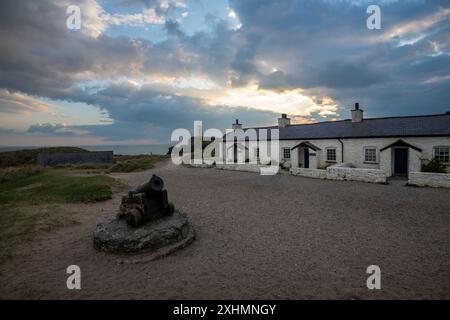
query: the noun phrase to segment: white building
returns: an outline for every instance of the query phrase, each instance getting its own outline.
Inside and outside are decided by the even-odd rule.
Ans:
[[[330,166],[341,164],[345,167],[381,170],[388,177],[394,175],[403,175],[407,176],[409,172],[420,172],[422,161],[437,158],[447,165],[447,171],[450,172],[450,113],[435,115],[376,118],[365,119],[357,102],[351,112],[352,118],[347,120],[322,122],[309,124],[291,124],[289,119],[285,113],[278,120],[278,126],[255,128],[257,133],[261,129],[279,129],[280,157],[282,165],[291,168],[325,169]],[[242,126],[237,119],[233,126],[234,130],[241,130]],[[235,151],[237,147],[225,151],[227,157]],[[247,149],[258,148],[253,146],[247,141]],[[258,154],[258,150],[246,150],[247,154],[252,151]]]

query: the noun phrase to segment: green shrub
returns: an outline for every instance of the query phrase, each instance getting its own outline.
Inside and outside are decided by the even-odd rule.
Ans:
[[[0,172],[0,183],[4,183],[17,180],[26,178],[40,174],[43,170],[39,167],[33,166],[26,166],[24,167],[4,170]]]
[[[168,158],[167,156],[153,155],[141,155],[137,156],[121,156],[116,158],[117,163],[111,167],[111,172],[134,172],[147,170],[153,168],[156,162],[164,160]]]
[[[446,173],[446,166],[438,159],[437,158],[433,158],[432,160],[422,163],[421,171],[424,172],[442,173]]]

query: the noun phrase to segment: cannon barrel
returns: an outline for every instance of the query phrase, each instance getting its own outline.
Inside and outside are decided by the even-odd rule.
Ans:
[[[153,175],[151,179],[146,183],[139,186],[135,189],[129,191],[129,195],[132,195],[141,193],[145,193],[162,191],[164,186],[164,184],[163,180],[159,177],[155,175]]]
[[[135,189],[129,191],[128,196],[123,197],[120,210],[120,217],[124,218],[129,225],[133,227],[138,227],[149,221],[155,220],[162,217],[170,215],[174,212],[174,206],[168,200],[167,190],[164,189],[164,181],[159,177],[154,174],[147,183],[141,185]]]

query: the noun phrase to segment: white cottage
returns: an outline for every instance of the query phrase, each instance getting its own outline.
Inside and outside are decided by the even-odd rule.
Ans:
[[[450,113],[436,115],[372,118],[364,119],[363,111],[357,102],[351,112],[352,118],[347,120],[322,122],[309,124],[291,124],[289,119],[285,113],[278,120],[278,126],[264,127],[264,129],[279,129],[280,151],[280,158],[283,165],[293,169],[298,168],[323,169],[333,165],[341,165],[345,167],[372,169],[380,169],[386,176],[399,175],[406,175],[410,172],[421,172],[421,161],[437,158],[447,165],[447,171],[450,171]],[[234,130],[241,130],[242,125],[237,121],[233,125]],[[233,150],[226,150],[227,156]],[[258,153],[258,150],[246,151]],[[258,132],[262,128],[254,128]]]

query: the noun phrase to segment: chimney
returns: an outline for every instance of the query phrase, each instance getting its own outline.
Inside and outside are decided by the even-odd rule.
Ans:
[[[362,122],[363,120],[363,110],[359,108],[359,103],[355,103],[355,109],[353,110],[351,110],[352,116],[352,122]]]
[[[236,118],[235,123],[232,124],[232,129],[235,131],[241,130],[242,128],[242,124],[240,124],[238,118],[237,120]]]
[[[287,118],[287,114],[283,113],[281,116],[281,118],[278,118],[278,125],[280,128],[284,128],[290,125],[291,123],[290,124],[291,119],[289,118]]]

